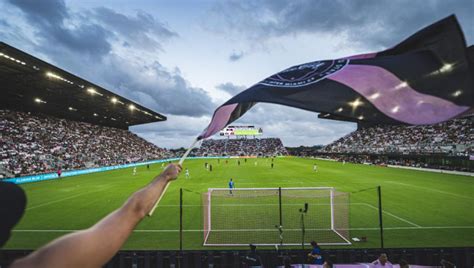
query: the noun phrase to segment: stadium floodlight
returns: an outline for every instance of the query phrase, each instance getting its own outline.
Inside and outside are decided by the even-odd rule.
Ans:
[[[445,64],[441,67],[439,71],[442,73],[444,73],[452,71],[453,67],[453,65],[451,64],[447,64],[449,63]]]
[[[71,111],[76,111],[78,110],[72,107],[68,107],[68,110]]]
[[[52,72],[46,72],[46,76],[48,76],[48,77],[60,80],[70,84],[74,84],[73,82],[66,79]]]
[[[130,104],[129,107],[130,110],[132,111],[136,109],[136,107],[132,104]]]
[[[336,110],[338,112],[342,112],[343,110],[343,108],[341,107]]]
[[[111,100],[112,103],[117,103],[118,99],[116,97],[112,97]]]
[[[93,113],[93,114],[96,118],[98,115],[97,113]]]
[[[460,90],[458,90],[456,91],[452,94],[454,97],[459,97],[462,93],[462,91]]]
[[[364,118],[364,116],[360,115],[358,118],[358,120],[363,120]]]
[[[305,233],[309,240],[304,243],[308,243],[316,237],[320,245],[350,245],[349,234],[349,194],[337,191],[332,187],[302,187],[298,188],[233,188],[231,194],[228,188],[210,188],[203,196],[204,246],[245,246],[252,244],[265,246],[284,245],[301,245],[302,230],[300,222],[299,209],[303,204],[307,203],[309,207],[306,211]],[[281,230],[275,226],[281,226]]]
[[[364,103],[359,99],[361,98],[356,98],[358,99],[353,100],[355,101],[349,102],[349,105],[353,107],[353,109],[356,109],[357,107],[362,105]]]
[[[37,103],[45,103],[47,102],[39,98],[35,98],[34,101]]]
[[[3,57],[19,64],[26,65],[26,63],[20,60],[15,58],[3,53],[0,53],[0,57]]]
[[[98,92],[93,88],[87,88],[87,92],[89,92],[91,94],[95,94]]]

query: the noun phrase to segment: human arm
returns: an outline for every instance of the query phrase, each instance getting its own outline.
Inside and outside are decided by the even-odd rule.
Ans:
[[[23,267],[101,267],[116,253],[125,242],[135,227],[147,214],[152,208],[157,199],[161,196],[166,185],[177,177],[181,170],[181,166],[174,164],[169,164],[163,172],[152,180],[148,185],[134,193],[121,207],[108,215],[93,226],[87,229],[83,230],[58,238],[27,256],[14,262],[11,266],[12,268]]]

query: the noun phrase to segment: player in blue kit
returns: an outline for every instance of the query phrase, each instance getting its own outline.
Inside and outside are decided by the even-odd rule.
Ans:
[[[230,180],[228,184],[229,186],[229,191],[231,195],[233,194],[232,190],[234,187],[234,183],[231,177]]]

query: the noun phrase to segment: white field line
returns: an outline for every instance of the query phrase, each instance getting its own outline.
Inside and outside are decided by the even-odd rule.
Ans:
[[[56,203],[71,199],[81,196],[86,195],[92,193],[98,192],[112,188],[114,186],[110,186],[110,187],[103,188],[95,191],[90,191],[77,194],[69,196],[65,198],[55,200],[46,202],[38,205],[26,208],[26,211],[29,210],[35,209],[41,207]]]
[[[384,213],[397,219],[404,222],[409,224],[418,228],[422,228],[423,227],[406,219],[402,218],[387,211],[382,209],[382,213]],[[372,208],[376,210],[378,210],[378,208],[369,204],[365,203],[360,203],[362,204]]]
[[[248,203],[243,203],[241,204],[220,204],[210,205],[213,207],[236,207],[255,206],[279,206],[279,204],[278,203],[270,204]],[[330,206],[330,204],[312,203],[308,203],[309,205],[324,206]],[[302,206],[305,204],[282,204],[282,206]],[[183,205],[183,207],[200,207],[203,205],[197,205],[190,204],[186,205]],[[179,205],[159,205],[162,207],[179,207]],[[354,205],[361,205],[366,203],[351,203]],[[337,204],[339,203],[334,203]]]
[[[415,227],[408,227],[385,227],[384,230],[419,230],[442,229],[474,229],[474,226],[437,226]],[[11,231],[15,232],[32,233],[65,233],[74,232],[80,230],[71,230],[59,229],[41,230],[17,229]],[[278,232],[278,230],[274,228],[272,229],[234,229],[214,230],[211,231],[215,232],[246,232],[253,231],[274,232]],[[179,232],[179,229],[166,229],[158,230],[154,229],[146,230],[142,230],[133,230],[133,232],[140,233],[158,233]],[[379,227],[363,227],[359,228],[338,229],[341,230],[348,230],[353,231],[362,230],[379,230]],[[205,230],[195,229],[187,229],[182,232],[202,232]],[[307,229],[305,230],[312,231],[333,231],[330,229]],[[301,231],[301,229],[284,229],[284,231]]]
[[[461,198],[463,198],[473,200],[474,198],[467,196],[461,195],[454,193],[446,191],[444,191],[428,187],[424,187],[410,184],[393,181],[385,181],[388,183],[405,186],[413,188],[416,188],[437,193],[439,193],[456,197]]]

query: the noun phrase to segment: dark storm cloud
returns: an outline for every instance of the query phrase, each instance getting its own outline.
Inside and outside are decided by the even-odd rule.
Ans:
[[[97,21],[116,33],[122,36],[135,46],[153,50],[161,49],[161,42],[177,36],[179,35],[167,28],[163,23],[159,22],[151,15],[142,11],[138,11],[135,16],[128,16],[117,12],[111,9],[105,7],[101,7],[93,10],[91,14]]]
[[[120,93],[127,96],[152,109],[166,114],[183,115],[195,117],[199,117],[203,115],[210,115],[216,106],[212,101],[207,92],[200,88],[190,86],[187,81],[183,78],[178,70],[171,71],[162,66],[159,62],[140,66],[130,63],[124,62],[121,58],[115,57],[109,57],[105,65],[113,68],[113,72],[105,72],[103,78],[106,83],[112,85]]]
[[[46,0],[42,1],[28,0],[9,0],[10,4],[20,9],[24,14],[26,19],[32,26],[36,28],[37,36],[42,43],[40,50],[55,57],[62,57],[62,55],[58,55],[57,50],[66,49],[74,51],[94,57],[101,57],[107,54],[111,50],[111,46],[107,39],[111,33],[101,26],[96,24],[87,24],[73,25],[68,23],[71,15],[67,9],[64,2],[59,0]]]
[[[244,86],[239,86],[229,82],[226,83],[220,84],[216,86],[216,88],[223,91],[228,93],[233,96],[247,88]]]
[[[161,65],[156,59],[145,58],[141,53],[148,53],[162,49],[161,43],[179,35],[147,13],[139,11],[133,16],[125,15],[104,7],[78,12],[70,10],[62,0],[48,0],[42,1],[30,0],[10,1],[10,5],[19,9],[26,21],[34,31],[36,43],[28,45],[33,46],[31,51],[43,53],[49,57],[59,66],[101,85],[126,97],[134,100],[147,107],[165,114],[185,115],[197,117],[211,113],[215,106],[208,94],[203,89],[190,86],[177,69],[169,70]],[[114,52],[112,46],[117,45],[129,51],[127,57],[122,57]],[[2,27],[11,34],[19,29],[6,25]],[[26,39],[21,44],[28,42]]]
[[[456,14],[468,38],[469,43],[474,42],[474,1],[470,0],[451,1],[443,0],[411,1],[412,0],[390,1],[386,0],[382,1],[365,0],[353,1],[342,0],[324,1],[300,0],[288,1],[280,0],[252,1],[237,1],[219,2],[212,10],[213,17],[218,19],[222,23],[216,23],[207,27],[221,32],[228,31],[243,35],[254,41],[260,41],[275,37],[288,36],[303,33],[326,33],[336,36],[345,36],[349,42],[355,42],[359,45],[366,47],[387,47],[393,45],[422,27],[451,14]]]
[[[241,51],[239,52],[233,51],[229,57],[229,60],[233,62],[240,60],[244,55],[245,54]]]

